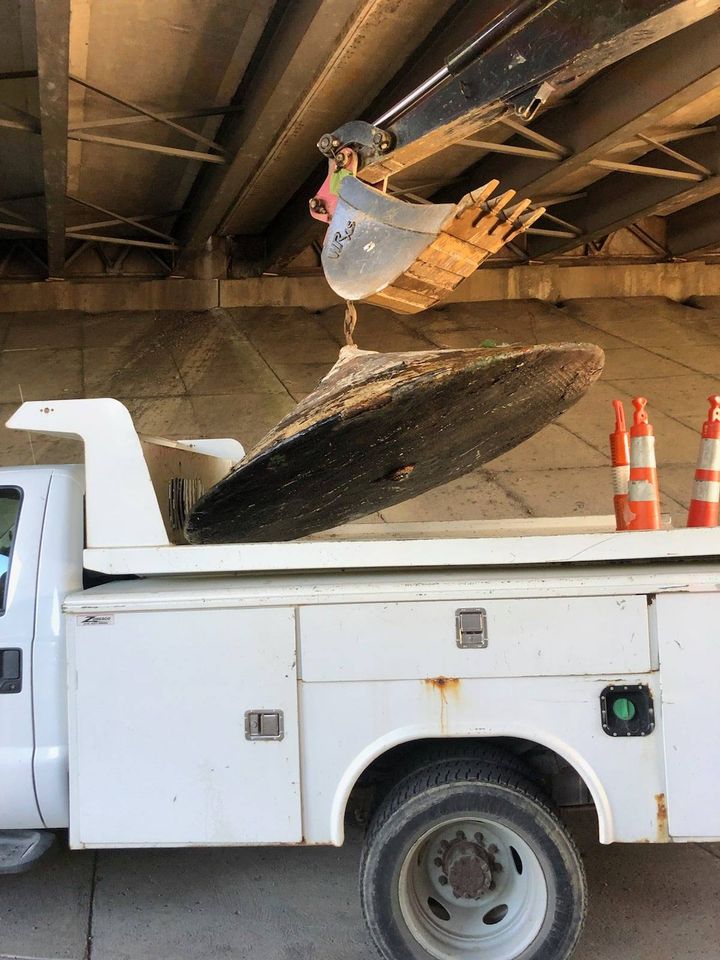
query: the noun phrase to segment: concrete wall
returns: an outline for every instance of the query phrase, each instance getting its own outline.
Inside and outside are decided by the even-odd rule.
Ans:
[[[262,276],[254,279],[232,280],[175,278],[160,280],[109,279],[93,281],[44,281],[29,283],[0,283],[0,313],[78,310],[89,312],[167,310],[201,310],[216,307],[253,307],[268,306],[295,307],[322,311],[341,303],[321,275],[287,277]],[[664,296],[681,302],[694,296],[720,296],[720,264],[695,261],[683,263],[651,263],[629,267],[622,263],[604,263],[590,266],[551,264],[483,269],[470,277],[448,298],[447,303],[537,299],[554,303],[572,299]]]

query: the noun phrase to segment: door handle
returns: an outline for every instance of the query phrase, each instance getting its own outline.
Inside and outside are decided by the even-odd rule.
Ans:
[[[0,694],[20,693],[22,687],[22,651],[18,648],[5,648],[0,650]]]

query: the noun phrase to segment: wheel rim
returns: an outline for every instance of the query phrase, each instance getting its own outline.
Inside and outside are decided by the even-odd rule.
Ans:
[[[412,847],[405,858],[399,876],[399,905],[404,920],[412,936],[436,960],[454,960],[460,956],[480,960],[514,960],[536,939],[547,913],[548,889],[544,873],[536,855],[524,839],[505,824],[483,818],[461,818],[447,821],[425,833]]]

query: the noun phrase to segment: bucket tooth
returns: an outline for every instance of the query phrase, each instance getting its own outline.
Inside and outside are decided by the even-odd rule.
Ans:
[[[507,205],[516,195],[516,191],[512,190],[508,190],[496,199],[489,202],[494,212],[497,212],[504,209]]]
[[[345,300],[367,301],[400,313],[416,313],[432,307],[474,272],[482,262],[520,234],[545,211],[543,207],[530,211],[530,200],[517,201],[505,212],[516,196],[515,190],[508,190],[494,200],[489,198],[498,185],[496,179],[463,197],[457,204],[413,205],[383,193],[353,176],[346,176],[340,187],[337,206],[324,242],[322,260],[325,275],[332,289]]]

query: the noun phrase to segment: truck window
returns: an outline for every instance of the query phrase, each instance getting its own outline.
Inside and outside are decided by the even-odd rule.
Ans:
[[[10,487],[0,487],[0,614],[4,613],[6,601],[10,565],[20,509],[21,497],[21,492],[18,488]]]

